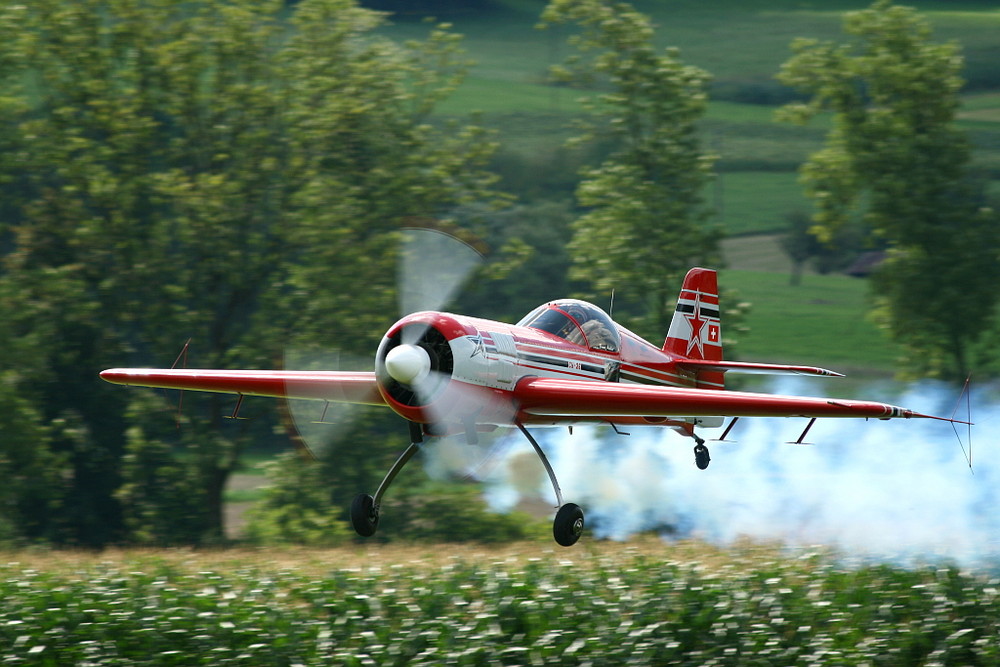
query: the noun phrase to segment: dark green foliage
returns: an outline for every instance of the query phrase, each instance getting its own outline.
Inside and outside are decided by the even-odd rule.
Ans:
[[[573,214],[569,201],[543,200],[535,202],[514,205],[499,211],[476,210],[474,215],[486,241],[493,250],[489,255],[487,267],[463,289],[454,307],[455,311],[511,322],[517,321],[539,304],[571,294],[573,286],[567,275],[571,259],[567,246],[572,233],[570,227]]]
[[[405,19],[414,16],[421,18],[428,15],[432,15],[441,18],[448,18],[453,15],[467,15],[472,13],[487,12],[497,9],[502,3],[496,0],[365,0],[360,4],[370,9],[381,11],[393,12],[398,18]]]
[[[15,372],[9,371],[0,373],[0,434],[0,533],[0,544],[16,543],[22,540],[44,541],[52,539],[59,531],[59,513],[63,511],[62,500],[67,487],[61,477],[68,469],[65,457],[54,455],[48,447],[49,431],[42,423],[41,417],[31,403],[18,393]]]
[[[479,486],[467,483],[424,483],[393,488],[383,501],[383,519],[380,524],[380,535],[390,539],[441,542],[509,543],[532,537],[548,537],[551,525],[520,512],[500,513],[490,511],[486,506]]]
[[[344,510],[347,506],[346,500],[340,505],[331,502],[330,494],[324,483],[326,477],[324,467],[307,459],[298,452],[289,452],[278,457],[267,465],[269,483],[265,490],[263,499],[251,510],[244,538],[249,542],[263,544],[293,544],[315,546],[329,546],[344,543],[354,534],[344,518]]]
[[[182,544],[197,544],[207,537],[204,533],[208,523],[205,516],[209,504],[205,488],[194,473],[195,468],[178,460],[172,447],[161,442],[147,439],[139,427],[132,427],[127,434],[126,452],[122,462],[123,483],[114,495],[123,506],[125,527],[130,542],[151,546],[166,546]]]
[[[395,313],[391,269],[399,227],[447,215],[457,204],[488,199],[489,176],[482,169],[494,145],[480,128],[455,122],[436,128],[426,122],[436,103],[457,85],[465,69],[456,34],[435,28],[424,42],[400,45],[373,34],[383,18],[349,0],[305,0],[289,14],[278,1],[257,3],[88,0],[74,3],[41,0],[0,9],[0,145],[7,159],[0,166],[4,199],[0,275],[0,347],[23,351],[0,360],[0,375],[18,399],[11,431],[20,440],[37,439],[41,459],[50,451],[69,469],[64,488],[49,490],[64,512],[62,523],[46,530],[56,542],[97,546],[117,541],[176,542],[185,530],[191,543],[223,540],[222,493],[243,449],[254,440],[275,442],[273,401],[256,408],[257,422],[226,422],[234,402],[221,396],[188,397],[182,433],[152,416],[173,408],[168,400],[126,416],[127,393],[98,379],[101,368],[126,365],[167,366],[190,335],[192,365],[223,368],[275,367],[291,337],[369,353]]]
[[[379,542],[397,541],[504,543],[546,535],[550,525],[518,512],[500,514],[488,511],[479,486],[467,483],[428,482],[417,460],[393,485],[383,499],[378,532],[368,540]],[[358,484],[349,496],[342,492],[347,490],[339,487],[332,496],[326,482],[329,478],[326,467],[306,460],[295,452],[277,458],[268,468],[269,486],[264,490],[265,497],[251,513],[246,535],[249,541],[261,544],[291,544],[313,546],[340,545],[357,538],[346,512],[354,495],[360,492],[374,493],[381,478],[375,477]]]
[[[997,580],[971,576],[949,567],[906,570],[883,565],[844,570],[821,559],[732,561],[725,565],[670,560],[670,547],[661,547],[656,554],[558,560],[549,553],[525,560],[436,556],[431,564],[368,567],[363,553],[352,554],[357,561],[318,577],[271,564],[225,568],[179,568],[164,561],[130,562],[51,573],[12,564],[0,566],[0,660],[17,664],[168,665],[292,664],[383,665],[589,664],[724,665],[820,664],[869,665],[933,664],[992,665],[999,659],[1000,603]]]
[[[706,110],[708,72],[683,63],[676,48],[660,51],[654,46],[651,20],[626,3],[552,0],[541,16],[546,26],[567,25],[580,33],[569,38],[576,52],[553,71],[560,80],[592,90],[608,91],[587,101],[594,117],[575,142],[588,143],[598,138],[613,138],[617,144],[613,153],[597,166],[583,169],[575,196],[585,212],[573,223],[571,278],[587,284],[590,298],[618,295],[623,305],[632,305],[639,317],[629,317],[622,311],[618,318],[638,333],[651,339],[664,334],[674,310],[672,303],[684,274],[692,265],[718,261],[719,233],[707,224],[708,209],[704,199],[713,160],[703,149],[698,124]]]
[[[811,231],[813,225],[810,216],[802,211],[793,211],[785,217],[789,227],[781,240],[782,249],[794,264],[790,283],[795,286],[801,283],[802,272],[806,263],[811,262],[816,271],[822,274],[844,269],[861,252],[862,241],[851,228],[839,230],[836,236],[826,243],[821,242]]]
[[[1000,268],[996,247],[1000,236],[993,211],[980,206],[983,191],[972,182],[968,138],[954,125],[960,102],[962,56],[957,43],[934,43],[929,22],[912,8],[895,5],[889,0],[878,0],[868,9],[844,14],[844,31],[850,39],[840,44],[800,38],[791,45],[795,54],[782,68],[779,80],[810,96],[807,102],[787,105],[783,110],[786,119],[802,121],[825,111],[833,114],[833,125],[824,148],[812,155],[800,171],[815,206],[813,231],[824,241],[830,241],[853,224],[890,252],[872,282],[877,316],[908,351],[908,366],[914,373],[963,381],[972,369],[969,349],[988,334],[998,302],[995,287],[982,277],[996,275]]]

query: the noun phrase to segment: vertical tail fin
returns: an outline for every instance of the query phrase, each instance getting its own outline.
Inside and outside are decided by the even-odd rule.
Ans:
[[[714,269],[692,268],[685,276],[664,345],[663,350],[675,357],[716,361],[723,359],[721,335],[717,273]],[[710,386],[720,388],[724,382],[724,373],[716,371],[698,372],[697,379],[698,386]]]

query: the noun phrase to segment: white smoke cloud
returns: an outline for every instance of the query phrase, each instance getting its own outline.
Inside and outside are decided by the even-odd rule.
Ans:
[[[728,438],[736,442],[709,442],[713,463],[704,471],[695,468],[691,440],[667,429],[636,427],[625,437],[603,428],[539,429],[534,431],[557,473],[565,501],[580,504],[596,537],[622,540],[638,532],[654,530],[676,537],[695,537],[726,546],[741,537],[800,545],[828,545],[850,556],[907,563],[944,559],[971,565],[1000,556],[1000,472],[991,435],[1000,422],[1000,408],[987,389],[973,393],[974,474],[950,423],[931,420],[818,420],[806,438],[814,445],[791,445],[808,422],[804,419],[742,419]],[[554,502],[554,495],[540,465],[532,488],[524,489],[524,457],[531,454],[529,446],[508,447],[503,460],[488,480],[487,498],[497,509],[507,509],[531,494]],[[929,414],[951,416],[958,396],[954,387],[927,383],[897,389],[884,384],[860,389],[855,397],[882,400]],[[777,393],[823,395],[824,386],[805,380],[783,380],[768,390]],[[718,437],[722,430],[703,430],[702,437]],[[967,433],[963,426],[958,431],[965,441]]]

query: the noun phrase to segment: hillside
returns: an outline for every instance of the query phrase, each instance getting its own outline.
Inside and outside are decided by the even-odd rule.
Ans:
[[[793,95],[773,78],[790,53],[789,44],[797,37],[841,39],[842,12],[869,6],[867,2],[806,3],[791,0],[712,3],[711,8],[690,0],[664,2],[648,0],[635,5],[653,18],[661,44],[679,47],[683,61],[711,72],[713,101],[705,121],[705,146],[719,157],[720,184],[711,195],[720,220],[734,235],[783,229],[782,215],[806,204],[795,180],[795,170],[805,157],[819,146],[827,129],[821,121],[807,128],[775,123],[774,109]],[[568,56],[567,29],[537,30],[538,15],[545,3],[523,0],[495,2],[491,11],[459,12],[440,17],[465,36],[465,47],[475,64],[468,79],[440,109],[445,115],[481,111],[485,124],[500,130],[504,150],[529,160],[559,152],[569,119],[580,112],[575,91],[548,85],[548,67]],[[1000,59],[1000,43],[995,38],[1000,25],[1000,10],[991,2],[911,2],[933,23],[936,39],[960,41],[966,60],[967,93],[960,123],[974,141],[976,164],[989,170],[993,182],[1000,179],[1000,71],[994,66]],[[425,34],[428,25],[411,15],[397,17],[386,33],[401,40]]]

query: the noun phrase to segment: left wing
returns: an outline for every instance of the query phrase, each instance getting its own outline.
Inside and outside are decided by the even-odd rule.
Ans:
[[[522,412],[534,416],[567,417],[684,417],[716,416],[749,417],[831,417],[888,419],[895,418],[928,418],[955,421],[950,419],[921,414],[907,409],[878,402],[675,387],[651,386],[541,378],[524,378],[513,391]]]
[[[268,371],[188,369],[160,369],[120,368],[102,371],[100,375],[106,381],[119,385],[229,393],[243,395],[298,399],[306,399],[375,405],[385,405],[372,372],[304,371]]]

